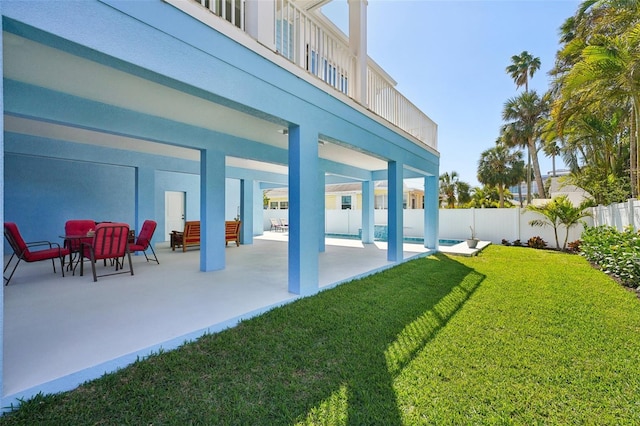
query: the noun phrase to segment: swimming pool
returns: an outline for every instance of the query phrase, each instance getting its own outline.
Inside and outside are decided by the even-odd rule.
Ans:
[[[326,233],[324,237],[330,238],[334,238],[356,240],[360,240],[361,238],[358,234],[344,234],[330,233]],[[439,246],[452,246],[460,243],[465,240],[445,239],[441,239],[437,242]],[[409,243],[422,244],[424,239],[416,237],[405,237],[403,240],[404,242]],[[374,238],[375,241],[387,241],[387,238]]]
[[[440,239],[439,242],[439,246],[453,246],[458,244],[464,242],[464,240],[448,239]]]

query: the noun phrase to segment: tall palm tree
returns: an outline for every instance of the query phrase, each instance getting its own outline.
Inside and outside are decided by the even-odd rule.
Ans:
[[[542,120],[548,116],[549,112],[549,99],[547,95],[541,98],[534,90],[530,92],[525,92],[516,97],[508,99],[504,104],[503,119],[507,123],[503,128],[504,141],[510,146],[526,146],[533,166],[533,172],[538,189],[538,193],[541,198],[546,198],[543,182],[538,159],[538,149],[537,142],[542,131],[541,126]],[[529,185],[528,189],[527,202],[531,203],[531,191]],[[528,177],[531,173],[527,173]]]
[[[495,147],[483,151],[478,165],[478,172],[477,176],[480,183],[489,186],[493,186],[497,187],[499,195],[499,207],[504,209],[504,195],[507,188],[520,182],[520,173],[523,167],[521,158],[522,154],[520,151],[512,152],[503,144],[497,143]]]
[[[519,55],[513,55],[511,58],[512,63],[506,67],[506,71],[513,79],[517,89],[524,85],[526,94],[529,90],[528,85],[529,80],[541,66],[541,62],[539,57],[533,57],[528,51],[524,51]],[[528,152],[527,171],[526,175],[527,181],[527,202],[531,203],[531,171],[532,153],[527,144]]]
[[[539,57],[533,57],[528,51],[524,51],[519,55],[513,55],[511,58],[512,63],[506,67],[506,71],[513,79],[517,88],[525,85],[525,92],[528,92],[528,86],[529,78],[532,78],[535,73],[541,67],[541,62]]]

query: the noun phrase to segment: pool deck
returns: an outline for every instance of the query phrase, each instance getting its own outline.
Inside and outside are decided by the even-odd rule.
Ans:
[[[476,248],[469,248],[465,240],[464,242],[460,243],[450,246],[438,246],[438,251],[447,254],[463,256],[469,257],[477,255],[481,251],[488,246],[492,244],[490,241],[479,241]]]

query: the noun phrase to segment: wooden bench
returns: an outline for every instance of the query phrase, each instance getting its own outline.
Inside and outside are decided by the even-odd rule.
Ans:
[[[187,247],[194,246],[200,246],[200,221],[187,221],[183,232],[177,231],[172,231],[170,239],[172,251],[175,251],[175,248],[182,246],[183,252],[186,252]],[[236,245],[239,246],[239,240],[241,221],[225,221],[225,246],[230,242],[236,242]]]
[[[171,236],[171,247],[174,252],[176,247],[182,246],[183,252],[186,252],[187,247],[196,246],[200,246],[200,221],[187,221],[183,232],[177,231],[172,231]]]
[[[225,221],[225,246],[227,246],[229,241],[235,241],[237,246],[239,246],[239,240],[241,221]]]

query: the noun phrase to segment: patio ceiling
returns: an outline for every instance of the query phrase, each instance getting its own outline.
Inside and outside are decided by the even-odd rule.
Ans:
[[[288,141],[283,124],[271,122],[208,100],[94,61],[34,41],[8,32],[4,32],[4,78],[40,87],[94,101],[255,141],[282,149],[287,149]],[[79,143],[98,145],[189,159],[199,160],[199,153],[195,150],[119,135],[108,134],[96,129],[79,128],[60,123],[45,122],[32,117],[20,117],[5,115],[5,131],[48,137]],[[387,161],[324,140],[319,147],[319,156],[324,159],[370,171],[387,169]],[[270,164],[238,158],[228,158],[227,164],[236,167],[287,174],[287,166]]]

